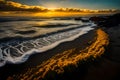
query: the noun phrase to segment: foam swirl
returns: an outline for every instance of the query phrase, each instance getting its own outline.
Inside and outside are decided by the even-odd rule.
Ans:
[[[25,62],[29,57],[31,55],[36,53],[40,53],[46,51],[55,47],[61,43],[63,42],[70,41],[71,41],[79,37],[79,36],[84,34],[93,29],[95,28],[91,27],[93,26],[92,23],[91,23],[92,26],[81,27],[80,26],[76,28],[72,29],[66,31],[66,30],[62,32],[60,32],[46,36],[40,37],[40,38],[38,37],[34,39],[26,40],[21,40],[23,41],[17,40],[13,40],[6,42],[1,43],[0,46],[0,67],[5,65],[7,63],[17,64]]]

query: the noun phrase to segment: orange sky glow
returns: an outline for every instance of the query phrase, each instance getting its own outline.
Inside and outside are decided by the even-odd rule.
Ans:
[[[0,14],[1,12],[0,16],[36,16],[47,17],[62,16],[67,16],[80,15],[95,14],[97,13],[98,14],[113,13],[120,12],[119,10],[113,9],[102,9],[98,10],[92,9],[94,10],[88,9],[72,8],[60,8],[52,7],[48,8],[41,6],[39,6],[35,5],[37,6],[33,6],[22,4],[17,2],[11,1],[0,0]]]

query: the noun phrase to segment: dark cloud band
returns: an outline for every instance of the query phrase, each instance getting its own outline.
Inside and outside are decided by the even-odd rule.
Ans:
[[[38,12],[49,11],[45,8],[40,6],[33,6],[25,5],[11,1],[8,1],[0,0],[0,11],[29,11],[33,12],[40,11]]]

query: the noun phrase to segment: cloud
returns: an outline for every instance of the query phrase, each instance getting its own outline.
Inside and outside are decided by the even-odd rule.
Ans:
[[[56,9],[55,10],[55,11],[62,12],[77,12],[90,13],[98,13],[111,12],[119,12],[120,10],[114,9],[108,9],[96,10],[85,9],[75,8],[58,8]]]
[[[37,12],[44,12],[49,10],[41,6],[35,6],[23,5],[23,4],[11,1],[8,1],[0,0],[0,11],[24,11]]]
[[[44,7],[40,6],[32,6],[26,5],[16,2],[14,2],[9,0],[5,1],[7,0],[0,0],[0,11],[6,11],[4,12],[8,11],[6,12],[10,11],[14,12],[13,11],[15,12],[16,10],[17,12],[20,11],[23,12],[21,11],[32,12],[45,12],[50,11],[50,10]],[[112,12],[118,12],[119,11],[120,13],[120,10],[112,9],[95,10],[83,9],[78,8],[58,8],[53,11],[60,12],[75,12],[90,13],[97,13]],[[66,0],[60,0],[63,1],[68,1]]]

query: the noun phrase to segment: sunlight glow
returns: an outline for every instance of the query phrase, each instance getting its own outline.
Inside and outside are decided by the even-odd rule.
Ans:
[[[64,17],[67,16],[65,17],[69,16],[73,16],[82,15],[86,15],[88,13],[84,13],[74,12],[57,12],[53,10],[54,11],[50,11],[45,13],[35,13],[34,16],[49,17]]]
[[[52,8],[48,8],[48,10],[53,11],[54,11],[58,8],[50,7]]]

